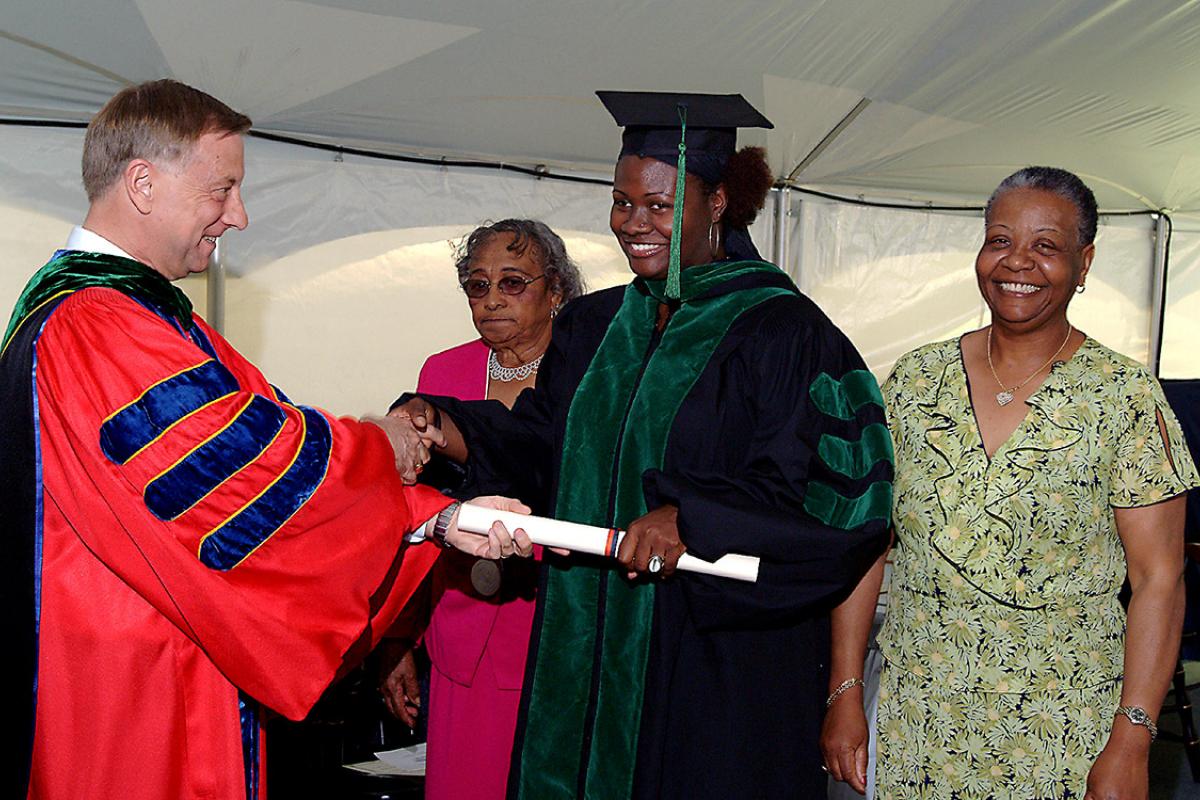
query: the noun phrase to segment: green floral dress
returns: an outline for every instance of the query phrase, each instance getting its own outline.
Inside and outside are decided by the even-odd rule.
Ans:
[[[879,800],[997,798],[1081,798],[1092,762],[1106,742],[1119,696],[1123,659],[1125,615],[1117,597],[1127,571],[1112,509],[1153,504],[1198,485],[1196,469],[1158,383],[1145,368],[1088,338],[1069,361],[1058,363],[1030,399],[1026,419],[989,460],[972,409],[958,339],[932,344],[907,354],[898,362],[883,391],[896,450],[894,521],[897,543],[887,614],[879,639],[886,660],[879,690],[877,792]],[[1156,422],[1161,412],[1171,446],[1169,456]]]

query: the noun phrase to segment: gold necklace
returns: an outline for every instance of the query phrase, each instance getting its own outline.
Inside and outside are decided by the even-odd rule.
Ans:
[[[1025,385],[1052,363],[1065,347],[1074,331],[1073,327],[1069,324],[1067,334],[1062,343],[1049,359],[1026,378],[1010,388],[1005,388],[994,367],[991,351],[993,326],[989,326],[987,341],[987,361],[992,374],[997,384],[1001,387],[1001,391],[995,394],[996,401],[1002,408],[1013,401],[1015,392]]]

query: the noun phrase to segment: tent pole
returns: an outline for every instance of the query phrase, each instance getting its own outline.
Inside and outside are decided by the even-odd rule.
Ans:
[[[1148,357],[1148,365],[1155,376],[1159,377],[1165,314],[1167,258],[1170,233],[1170,221],[1166,214],[1159,213],[1156,218],[1152,285],[1151,294],[1152,305],[1150,319]]]
[[[843,132],[872,102],[869,98],[864,97],[838,122],[789,174],[786,180],[787,184],[794,183],[801,173],[827,149]]]
[[[787,223],[790,200],[790,190],[785,186],[776,187],[775,206],[775,223],[773,257],[774,264],[788,273],[788,250]]]
[[[206,272],[206,294],[207,298],[206,319],[210,326],[220,334],[224,335],[225,287],[225,270],[222,258],[222,241],[218,238]]]

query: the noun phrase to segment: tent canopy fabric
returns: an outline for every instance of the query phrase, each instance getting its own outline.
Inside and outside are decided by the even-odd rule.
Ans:
[[[168,75],[202,88],[255,119],[255,131],[346,148],[336,153],[252,137],[247,144],[248,229],[221,237],[220,279],[182,282],[202,313],[223,317],[225,333],[291,395],[340,411],[378,410],[414,382],[423,357],[474,335],[452,265],[453,244],[485,219],[539,217],[562,235],[593,290],[628,281],[627,264],[608,230],[608,186],[621,134],[593,92],[597,89],[742,93],[775,123],[774,131],[742,131],[742,143],[765,145],[776,177],[804,189],[921,206],[917,210],[862,206],[798,192],[779,192],[751,230],[755,238],[850,337],[880,378],[906,349],[987,324],[971,266],[983,229],[978,208],[1001,178],[1023,165],[1042,163],[1074,169],[1095,189],[1103,212],[1088,292],[1071,304],[1071,320],[1100,341],[1146,363],[1154,360],[1157,247],[1171,243],[1161,374],[1171,378],[1200,376],[1200,154],[1200,2],[1039,0],[750,0],[733,6],[717,0],[448,0],[419,4],[410,0],[43,0],[8,4],[0,18],[0,123],[0,172],[0,249],[11,268],[0,271],[0,305],[9,309],[25,281],[87,211],[78,173],[82,131],[42,125],[81,125],[121,86]],[[572,182],[452,166],[463,159],[536,171],[540,165]],[[357,155],[351,148],[427,160],[414,164]],[[1173,234],[1165,241],[1151,210],[1169,210]],[[939,213],[929,205],[975,207],[967,213]]]
[[[259,130],[405,153],[485,159],[606,175],[619,145],[619,133],[593,94],[597,88],[743,93],[777,125],[774,131],[745,134],[744,143],[766,144],[776,176],[810,187],[865,196],[978,204],[1004,175],[1025,164],[1044,163],[1067,167],[1085,176],[1105,209],[1159,209],[1200,214],[1200,17],[1200,3],[1171,0],[1004,0],[824,0],[753,0],[733,6],[722,0],[534,0],[414,2],[410,0],[212,0],[194,4],[169,0],[43,0],[8,4],[0,24],[0,116],[84,121],[121,85],[169,75],[199,87],[253,117]],[[811,159],[814,149],[852,113],[849,123]]]

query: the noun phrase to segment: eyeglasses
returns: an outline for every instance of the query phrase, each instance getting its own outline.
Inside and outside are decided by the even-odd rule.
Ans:
[[[500,278],[495,284],[502,294],[513,296],[522,294],[528,285],[546,276],[543,274],[533,278],[523,278],[511,275]],[[487,296],[492,285],[490,280],[473,278],[462,282],[461,287],[468,297],[474,299],[480,299]]]

